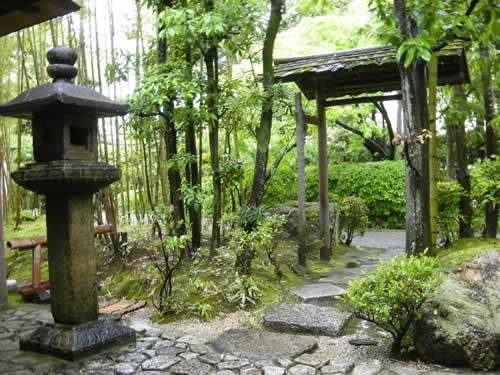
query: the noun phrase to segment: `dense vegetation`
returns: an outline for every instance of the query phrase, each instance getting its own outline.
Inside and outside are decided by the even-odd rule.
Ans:
[[[229,0],[183,1],[179,0],[107,1],[81,0],[82,11],[0,39],[0,102],[6,102],[24,90],[47,83],[45,52],[54,45],[70,45],[79,52],[77,83],[93,88],[114,99],[126,101],[132,106],[129,116],[99,121],[99,160],[121,167],[123,174],[121,181],[97,194],[95,202],[96,223],[112,222],[115,229],[100,255],[100,261],[114,272],[122,266],[134,280],[117,291],[110,286],[123,276],[109,274],[104,290],[127,296],[153,297],[160,311],[182,311],[181,303],[172,299],[172,280],[184,277],[197,265],[207,272],[191,286],[201,294],[197,313],[206,317],[212,304],[245,305],[266,288],[251,278],[255,275],[287,283],[295,280],[287,267],[279,267],[283,244],[278,244],[279,219],[269,218],[265,208],[297,200],[294,108],[292,99],[298,87],[273,83],[272,58],[334,51],[390,43],[397,48],[403,82],[418,82],[420,90],[426,90],[426,70],[433,54],[454,38],[465,38],[471,84],[439,87],[437,130],[431,133],[426,108],[411,108],[407,97],[400,103],[369,103],[330,108],[327,112],[330,195],[337,202],[352,196],[365,201],[370,226],[400,229],[410,213],[405,210],[409,201],[420,200],[428,185],[408,165],[426,165],[428,139],[441,141],[437,164],[439,180],[458,182],[441,185],[439,226],[445,243],[477,233],[496,237],[500,196],[496,133],[498,126],[494,88],[499,86],[498,65],[498,8],[491,1],[479,0],[464,5],[455,1],[387,0],[324,1],[300,0],[243,1]],[[44,198],[17,187],[8,173],[33,161],[31,122],[0,117],[0,155],[3,217],[11,230],[7,239],[43,233],[41,225],[33,234],[22,230],[31,216],[43,222]],[[306,133],[305,158],[308,201],[318,201],[317,168],[317,129],[311,125]],[[7,258],[9,276],[22,277],[18,260],[10,251]],[[428,227],[426,199],[412,228]],[[230,275],[225,286],[210,284],[221,271]],[[217,290],[229,291],[224,301],[214,301]],[[408,33],[407,24],[419,25],[419,33]],[[316,111],[314,102],[306,102],[305,109],[312,114]],[[138,258],[144,267],[130,273]],[[128,242],[118,233],[129,232]],[[416,188],[419,194],[409,198]],[[417,253],[427,246],[418,246]]]

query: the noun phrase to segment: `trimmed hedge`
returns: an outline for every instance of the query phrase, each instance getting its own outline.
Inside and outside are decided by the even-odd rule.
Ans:
[[[379,162],[359,163],[347,163],[329,166],[328,174],[329,186],[329,191],[342,199],[348,196],[356,196],[362,198],[366,203],[369,210],[368,216],[372,225],[388,228],[404,228],[405,224],[405,170],[404,161],[383,161]],[[306,200],[313,202],[317,201],[319,196],[318,175],[318,166],[308,166],[306,170]]]

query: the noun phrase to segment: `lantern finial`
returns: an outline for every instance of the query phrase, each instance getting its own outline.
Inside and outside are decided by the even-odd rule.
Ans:
[[[77,76],[77,68],[73,66],[77,62],[78,57],[74,49],[62,46],[57,47],[53,48],[47,52],[47,58],[50,64],[47,68],[47,71],[50,77],[54,79],[54,82],[59,80],[70,81]]]

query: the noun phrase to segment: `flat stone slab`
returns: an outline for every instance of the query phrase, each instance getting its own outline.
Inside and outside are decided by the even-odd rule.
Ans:
[[[339,312],[336,308],[328,307],[322,307],[310,304],[276,304],[268,307],[264,312],[263,324],[267,327],[282,332],[307,333],[319,335],[337,336],[343,333],[344,328],[352,316],[352,314],[347,312]]]
[[[313,351],[318,346],[317,342],[314,338],[309,336],[295,335],[271,332],[242,329],[232,329],[223,333],[211,343],[215,350],[220,353],[230,353],[238,356],[247,358],[251,361],[266,360],[271,360],[283,357],[291,357],[300,355],[304,353]]]
[[[327,300],[334,300],[335,297],[343,295],[346,291],[340,287],[327,282],[322,282],[320,283],[310,284],[299,287],[294,287],[290,288],[290,292],[297,296],[304,302],[317,302]]]
[[[47,324],[40,327],[34,332],[20,341],[20,349],[30,351],[52,355],[73,361],[78,360],[84,357],[98,352],[111,346],[131,343],[136,341],[136,332],[132,329],[116,322],[111,319],[104,319],[73,326],[55,326],[51,324]]]

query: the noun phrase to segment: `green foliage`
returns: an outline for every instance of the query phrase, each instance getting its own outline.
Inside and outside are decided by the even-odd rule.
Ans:
[[[274,266],[275,272],[279,279],[283,276],[274,254],[284,221],[283,217],[275,215],[269,216],[262,216],[252,223],[256,224],[251,231],[240,229],[234,234],[228,246],[236,254],[235,269],[238,275],[243,276],[250,276],[252,273],[252,263],[260,253],[265,252],[272,265]]]
[[[362,235],[365,233],[368,222],[368,209],[363,199],[353,196],[346,196],[338,203],[338,207],[340,215],[340,231],[346,232],[344,244],[350,246],[354,237],[359,234]]]
[[[342,199],[348,196],[356,196],[364,200],[368,208],[368,214],[370,225],[381,226],[385,228],[399,228],[404,227],[405,219],[405,170],[403,161],[383,161],[377,162],[351,164],[347,163],[329,166],[328,176],[329,182],[329,191]],[[317,201],[319,194],[317,180],[318,171],[316,165],[306,167],[306,196],[308,201]]]
[[[176,236],[177,227],[181,224],[174,221],[173,207],[167,208],[162,205],[158,205],[153,212],[153,217],[155,228],[158,232],[158,238],[155,242],[155,246],[153,251],[147,251],[149,261],[147,264],[150,270],[156,269],[160,278],[160,285],[158,294],[153,298],[152,303],[159,313],[168,313],[172,311],[175,303],[172,297],[173,283],[173,276],[180,266],[184,250],[188,245],[190,238],[188,235]]]
[[[476,161],[471,170],[471,194],[473,202],[474,214],[475,218],[483,217],[486,205],[489,201],[496,205],[500,205],[500,186],[499,182],[500,170],[500,159],[496,154],[491,158]]]
[[[238,305],[242,310],[249,304],[255,305],[261,297],[262,295],[261,289],[257,281],[249,275],[238,275],[227,287],[226,297],[229,303]]]
[[[438,218],[437,220],[439,233],[443,241],[443,245],[446,247],[450,246],[452,242],[456,239],[456,232],[458,228],[460,216],[461,218],[459,204],[464,195],[464,191],[461,185],[456,181],[451,182],[438,182]]]
[[[349,282],[349,290],[340,298],[349,305],[349,309],[359,318],[373,323],[391,334],[393,338],[392,353],[400,354],[403,340],[412,324],[419,315],[418,310],[440,284],[440,275],[434,271],[437,259],[421,255],[420,257],[404,256],[399,259],[395,256],[388,262],[380,262],[380,266],[369,276],[364,271],[364,277]]]

